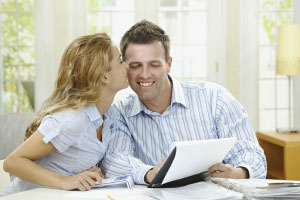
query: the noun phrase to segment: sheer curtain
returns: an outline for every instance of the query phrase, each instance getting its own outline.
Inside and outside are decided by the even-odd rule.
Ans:
[[[293,91],[294,99],[293,97],[294,107],[294,126],[293,126],[295,129],[300,130],[300,76],[295,76],[297,77],[293,77]],[[296,0],[294,3],[294,7],[295,11],[294,10],[295,15],[294,18],[295,19],[295,23],[300,24],[300,1]]]
[[[60,60],[64,50],[72,40],[79,36],[87,33],[87,17],[86,0],[34,0],[35,12],[35,30],[36,66],[35,95],[35,110],[39,109],[41,105],[53,90],[54,84],[56,78]]]

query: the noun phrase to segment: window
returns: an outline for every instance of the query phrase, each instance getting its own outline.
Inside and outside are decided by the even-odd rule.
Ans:
[[[0,109],[1,113],[10,113],[33,112],[33,102],[31,102],[25,89],[28,85],[32,85],[35,75],[35,66],[34,43],[34,31],[33,8],[33,0],[0,0],[0,29],[1,29],[0,52],[1,56],[0,61],[0,84],[1,88],[0,93],[1,98],[0,103]]]
[[[206,15],[206,0],[156,0],[159,2],[156,7],[147,8],[147,11],[152,14],[158,13],[159,25],[170,35],[171,43],[171,54],[173,58],[173,62],[171,74],[180,79],[187,79],[191,80],[196,79],[205,79],[207,75],[207,59],[206,34],[207,30]],[[101,32],[107,32],[118,45],[122,36],[135,22],[135,17],[138,11],[145,8],[135,8],[135,1],[131,0],[107,0],[105,1],[89,0],[88,5],[88,33]],[[137,4],[140,5],[146,5],[146,1],[145,4]],[[155,1],[152,2],[155,6]]]
[[[259,130],[274,130],[277,128],[288,128],[288,79],[284,76],[275,75],[276,68],[275,64],[276,54],[276,47],[277,27],[281,24],[288,24],[293,22],[293,0],[259,0]]]
[[[123,35],[134,23],[134,0],[107,0],[103,1],[95,0],[88,0],[88,33],[103,32],[107,33],[112,39],[114,43],[118,46]],[[117,101],[132,91],[129,87],[125,89],[118,92],[113,101]]]
[[[110,35],[114,43],[119,46],[119,43],[122,36],[134,23],[134,0],[106,0],[102,1],[96,0],[88,0],[88,33],[105,32]]]
[[[170,37],[171,43],[171,51],[170,53],[173,58],[173,63],[171,72],[176,78],[188,80],[194,80],[205,79],[207,76],[207,53],[206,34],[207,30],[206,15],[206,0],[160,0],[159,13],[159,25],[166,30]]]

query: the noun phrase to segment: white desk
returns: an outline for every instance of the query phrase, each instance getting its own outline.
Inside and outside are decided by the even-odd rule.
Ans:
[[[0,199],[1,200],[58,200],[90,200],[94,199],[101,200],[109,200],[108,195],[112,197],[116,200],[144,200],[165,199],[170,200],[199,199],[218,199],[226,197],[229,199],[235,198],[242,199],[243,195],[239,193],[232,191],[218,185],[208,182],[201,182],[182,187],[176,188],[158,188],[154,189],[146,188],[146,186],[135,185],[133,189],[121,188],[118,186],[115,187],[109,186],[109,188],[101,188],[93,189],[90,191],[85,192],[75,191],[67,191],[52,189],[41,188],[27,191],[6,196]]]
[[[93,190],[85,192],[75,191],[66,191],[55,189],[40,188],[10,195],[0,198],[0,200],[75,200],[111,200],[106,196],[109,195],[116,200],[145,200],[164,199],[168,200],[203,199],[218,199],[222,198],[233,199],[243,199],[243,195],[242,192],[247,196],[251,197],[251,195],[262,197],[281,195],[296,195],[296,197],[300,197],[300,193],[299,188],[287,187],[284,188],[274,187],[271,194],[265,194],[271,190],[265,191],[255,187],[268,186],[268,183],[285,182],[289,182],[282,180],[260,179],[219,179],[213,179],[219,183],[217,185],[210,182],[201,182],[178,188],[163,188],[149,189],[145,186],[135,185],[132,190],[117,185],[101,188],[91,189]],[[300,181],[291,181],[294,183],[300,183]],[[241,192],[233,192],[237,190]]]
[[[41,188],[26,191],[2,197],[0,197],[0,200],[72,200],[78,200],[82,199],[87,200],[110,200],[107,196],[108,194],[114,197],[121,197],[122,200],[133,200],[137,199],[142,200],[153,200],[153,198],[147,196],[142,194],[141,192],[146,186],[135,185],[133,189],[130,190],[126,188],[119,188],[115,187],[103,188],[91,189],[93,190],[87,192],[71,191],[66,191],[57,189]],[[77,192],[80,195],[76,195]],[[115,199],[121,199],[117,198]]]

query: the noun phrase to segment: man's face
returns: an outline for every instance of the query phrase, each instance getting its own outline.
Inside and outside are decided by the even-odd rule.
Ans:
[[[129,65],[128,75],[129,83],[131,87],[138,95],[140,99],[143,103],[157,103],[164,98],[164,92],[166,88],[168,81],[168,73],[170,72],[170,68],[172,59],[169,59],[168,64],[165,60],[165,55],[164,48],[162,43],[158,41],[155,41],[149,44],[137,44],[131,43],[128,45],[125,53],[126,61]]]

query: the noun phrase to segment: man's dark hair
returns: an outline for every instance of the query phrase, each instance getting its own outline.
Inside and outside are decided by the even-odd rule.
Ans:
[[[142,44],[149,44],[155,41],[159,41],[163,44],[165,52],[165,59],[167,63],[169,58],[170,45],[170,41],[169,36],[165,34],[165,31],[155,24],[146,20],[142,20],[131,27],[123,36],[120,43],[120,47],[121,53],[125,61],[125,52],[129,43]]]

